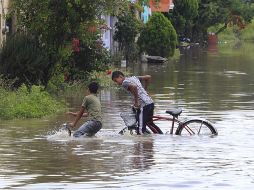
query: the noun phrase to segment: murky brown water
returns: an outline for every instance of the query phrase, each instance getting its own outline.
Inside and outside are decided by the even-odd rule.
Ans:
[[[253,138],[254,98],[254,57],[253,52],[254,44],[247,44],[238,49],[230,48],[223,45],[209,52],[197,51],[189,51],[177,61],[171,61],[167,64],[159,65],[136,64],[130,67],[134,74],[150,74],[153,78],[149,91],[156,104],[156,114],[164,114],[165,110],[174,107],[182,107],[184,111],[180,118],[193,117],[200,117],[208,119],[215,124],[219,133],[218,137],[185,137],[165,135],[155,135],[142,137],[128,136],[121,136],[117,134],[124,125],[118,113],[128,109],[131,103],[131,98],[123,91],[105,89],[99,94],[103,105],[103,128],[94,138],[73,139],[68,137],[62,132],[54,133],[53,129],[70,119],[61,114],[51,118],[36,120],[12,121],[1,121],[0,146],[0,189],[22,189],[26,190],[51,189],[193,189],[254,189],[254,142]],[[78,109],[82,96],[68,98],[72,110]],[[161,125],[164,132],[168,130],[164,122]]]

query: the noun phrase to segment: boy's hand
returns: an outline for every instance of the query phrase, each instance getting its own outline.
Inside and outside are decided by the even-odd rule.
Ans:
[[[140,109],[140,105],[136,104],[135,105],[134,103],[133,108],[137,110],[138,109]]]
[[[67,112],[64,114],[71,116],[76,116],[76,113],[72,112]]]
[[[74,128],[74,126],[75,128],[74,123],[69,123],[70,128]]]

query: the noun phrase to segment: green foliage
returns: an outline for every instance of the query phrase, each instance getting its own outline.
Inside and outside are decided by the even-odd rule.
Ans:
[[[198,0],[176,0],[178,1],[174,1],[174,6],[173,13],[170,13],[169,16],[170,20],[172,20],[172,23],[177,32],[177,35],[191,38],[191,31],[194,24],[193,22],[195,17],[198,15]]]
[[[23,85],[16,91],[10,91],[3,89],[5,88],[0,87],[0,99],[1,97],[0,106],[1,109],[0,114],[0,118],[3,119],[26,118],[41,118],[41,117],[49,115],[54,114],[57,112],[65,109],[65,105],[62,103],[57,101],[53,98],[44,90],[39,86],[32,86],[31,90],[29,92],[25,85]]]
[[[236,16],[242,18],[243,22],[248,23],[249,23],[251,19],[254,15],[254,11],[253,2],[249,2],[244,0],[215,0],[217,1],[211,0],[200,0],[199,2],[199,6],[198,15],[195,19],[194,22],[195,24],[192,31],[193,41],[197,41],[202,42],[206,40],[207,38],[207,32],[208,28],[214,25],[220,24],[224,24],[222,29],[225,29],[227,27],[228,23],[233,22],[233,24],[237,24],[231,19]]]
[[[18,87],[23,83],[29,86],[36,84],[47,84],[48,74],[50,70],[49,59],[47,54],[44,49],[40,46],[34,38],[29,35],[23,34],[17,34],[6,39],[8,40],[4,44],[0,54],[0,73],[4,75],[7,79],[16,79],[13,87]]]
[[[246,2],[248,1],[240,0],[232,0],[231,3],[230,13],[234,15],[238,15],[242,17],[242,18],[246,24],[251,22],[251,21],[254,16],[254,2],[250,3]]]
[[[138,43],[140,47],[141,50],[144,51],[150,55],[167,57],[169,56],[173,56],[174,54],[177,41],[177,37],[176,32],[170,21],[162,14],[160,13],[154,13],[146,24],[144,28],[141,33],[139,40],[138,38]]]
[[[128,11],[126,11],[126,12],[118,16],[118,21],[115,26],[116,28],[116,30],[114,36],[114,40],[115,40],[119,43],[120,49],[122,52],[123,50],[126,60],[134,59],[132,58],[135,57],[135,54],[133,55],[134,50],[136,49],[135,42],[136,37],[140,31],[141,27],[141,22],[137,19],[135,15]]]
[[[81,50],[82,51],[73,53],[73,54],[67,66],[69,69],[68,74],[70,78],[68,78],[73,80],[82,79],[87,79],[84,77],[87,77],[87,73],[89,73],[96,70],[99,71],[103,71],[107,69],[109,64],[110,64],[110,55],[108,50],[104,48],[101,41],[99,40],[98,40],[93,43],[89,45],[85,43],[81,45]]]
[[[250,23],[245,27],[245,28],[241,30],[237,29],[237,26],[234,26],[228,27],[224,30],[218,34],[218,38],[220,42],[232,42],[234,43],[240,40],[250,40],[250,41],[254,40],[254,21]],[[219,29],[223,27],[223,24],[219,24],[208,28],[208,32],[210,33],[214,33],[219,30]],[[238,31],[238,33],[235,32]]]
[[[28,32],[34,35],[39,37],[42,42],[46,44],[46,46],[52,50],[56,50],[61,46],[74,35],[79,35],[80,27],[87,23],[91,23],[98,18],[104,13],[114,12],[126,4],[127,1],[109,0],[87,0],[89,1],[81,0],[76,1],[70,0],[43,0],[45,1],[37,0],[13,0],[13,7],[17,15],[18,23],[18,27],[22,29],[25,27]]]
[[[173,12],[168,14],[168,15],[174,26],[177,32],[180,37],[187,37],[192,40],[190,41],[204,43],[207,39],[207,32],[208,28],[215,25],[222,24],[222,28],[218,29],[218,32],[223,31],[228,25],[230,23],[234,25],[239,25],[248,24],[254,16],[254,5],[253,1],[239,0],[178,0],[174,2],[174,7]],[[235,21],[235,18],[241,20],[241,23]]]
[[[242,35],[242,39],[245,40],[250,40],[254,41],[254,31],[253,33],[254,29],[254,20],[252,20],[252,22],[245,26],[247,27],[243,28],[245,29],[241,31]]]
[[[46,90],[51,94],[53,94],[58,95],[64,88],[65,77],[64,73],[66,73],[59,63],[55,68],[53,73],[46,87]]]
[[[22,31],[25,27],[27,33],[33,36],[35,42],[39,43],[47,53],[48,61],[50,67],[54,68],[56,64],[61,64],[61,66],[67,66],[70,70],[70,74],[75,70],[82,70],[82,72],[89,72],[95,69],[102,69],[108,60],[108,55],[104,49],[98,46],[97,42],[100,37],[97,32],[89,34],[88,30],[91,24],[97,24],[96,27],[100,26],[101,22],[100,18],[102,14],[108,13],[117,14],[129,4],[127,0],[122,1],[116,0],[67,0],[43,0],[45,1],[37,0],[13,0],[12,4],[13,6],[13,13],[17,19],[17,28]],[[71,47],[71,43],[73,38],[79,39],[82,46],[79,54],[75,52]],[[50,76],[55,72],[49,72],[48,75]]]
[[[94,71],[90,73],[89,76],[89,81],[97,81],[99,83],[100,87],[108,87],[112,86],[113,83],[111,78],[111,74],[107,74],[107,72],[103,71]]]

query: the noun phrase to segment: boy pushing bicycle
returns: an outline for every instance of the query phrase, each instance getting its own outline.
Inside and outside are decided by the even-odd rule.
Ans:
[[[125,77],[123,73],[120,71],[114,71],[112,74],[112,80],[119,85],[120,85],[129,92],[131,93],[134,99],[134,104],[133,106],[136,111],[138,123],[138,127],[137,132],[138,135],[143,134],[146,132],[146,125],[152,126],[151,130],[155,133],[163,134],[159,127],[154,124],[152,120],[154,109],[154,103],[152,99],[148,94],[146,91],[149,83],[151,79],[151,75]],[[145,82],[143,87],[141,82]]]

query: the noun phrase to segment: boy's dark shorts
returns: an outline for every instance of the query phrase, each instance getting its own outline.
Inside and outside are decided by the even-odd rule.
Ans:
[[[74,138],[75,137],[79,137],[83,135],[88,136],[92,136],[96,134],[102,127],[102,123],[99,121],[94,120],[90,120],[86,122],[78,129],[78,130],[73,133]]]

